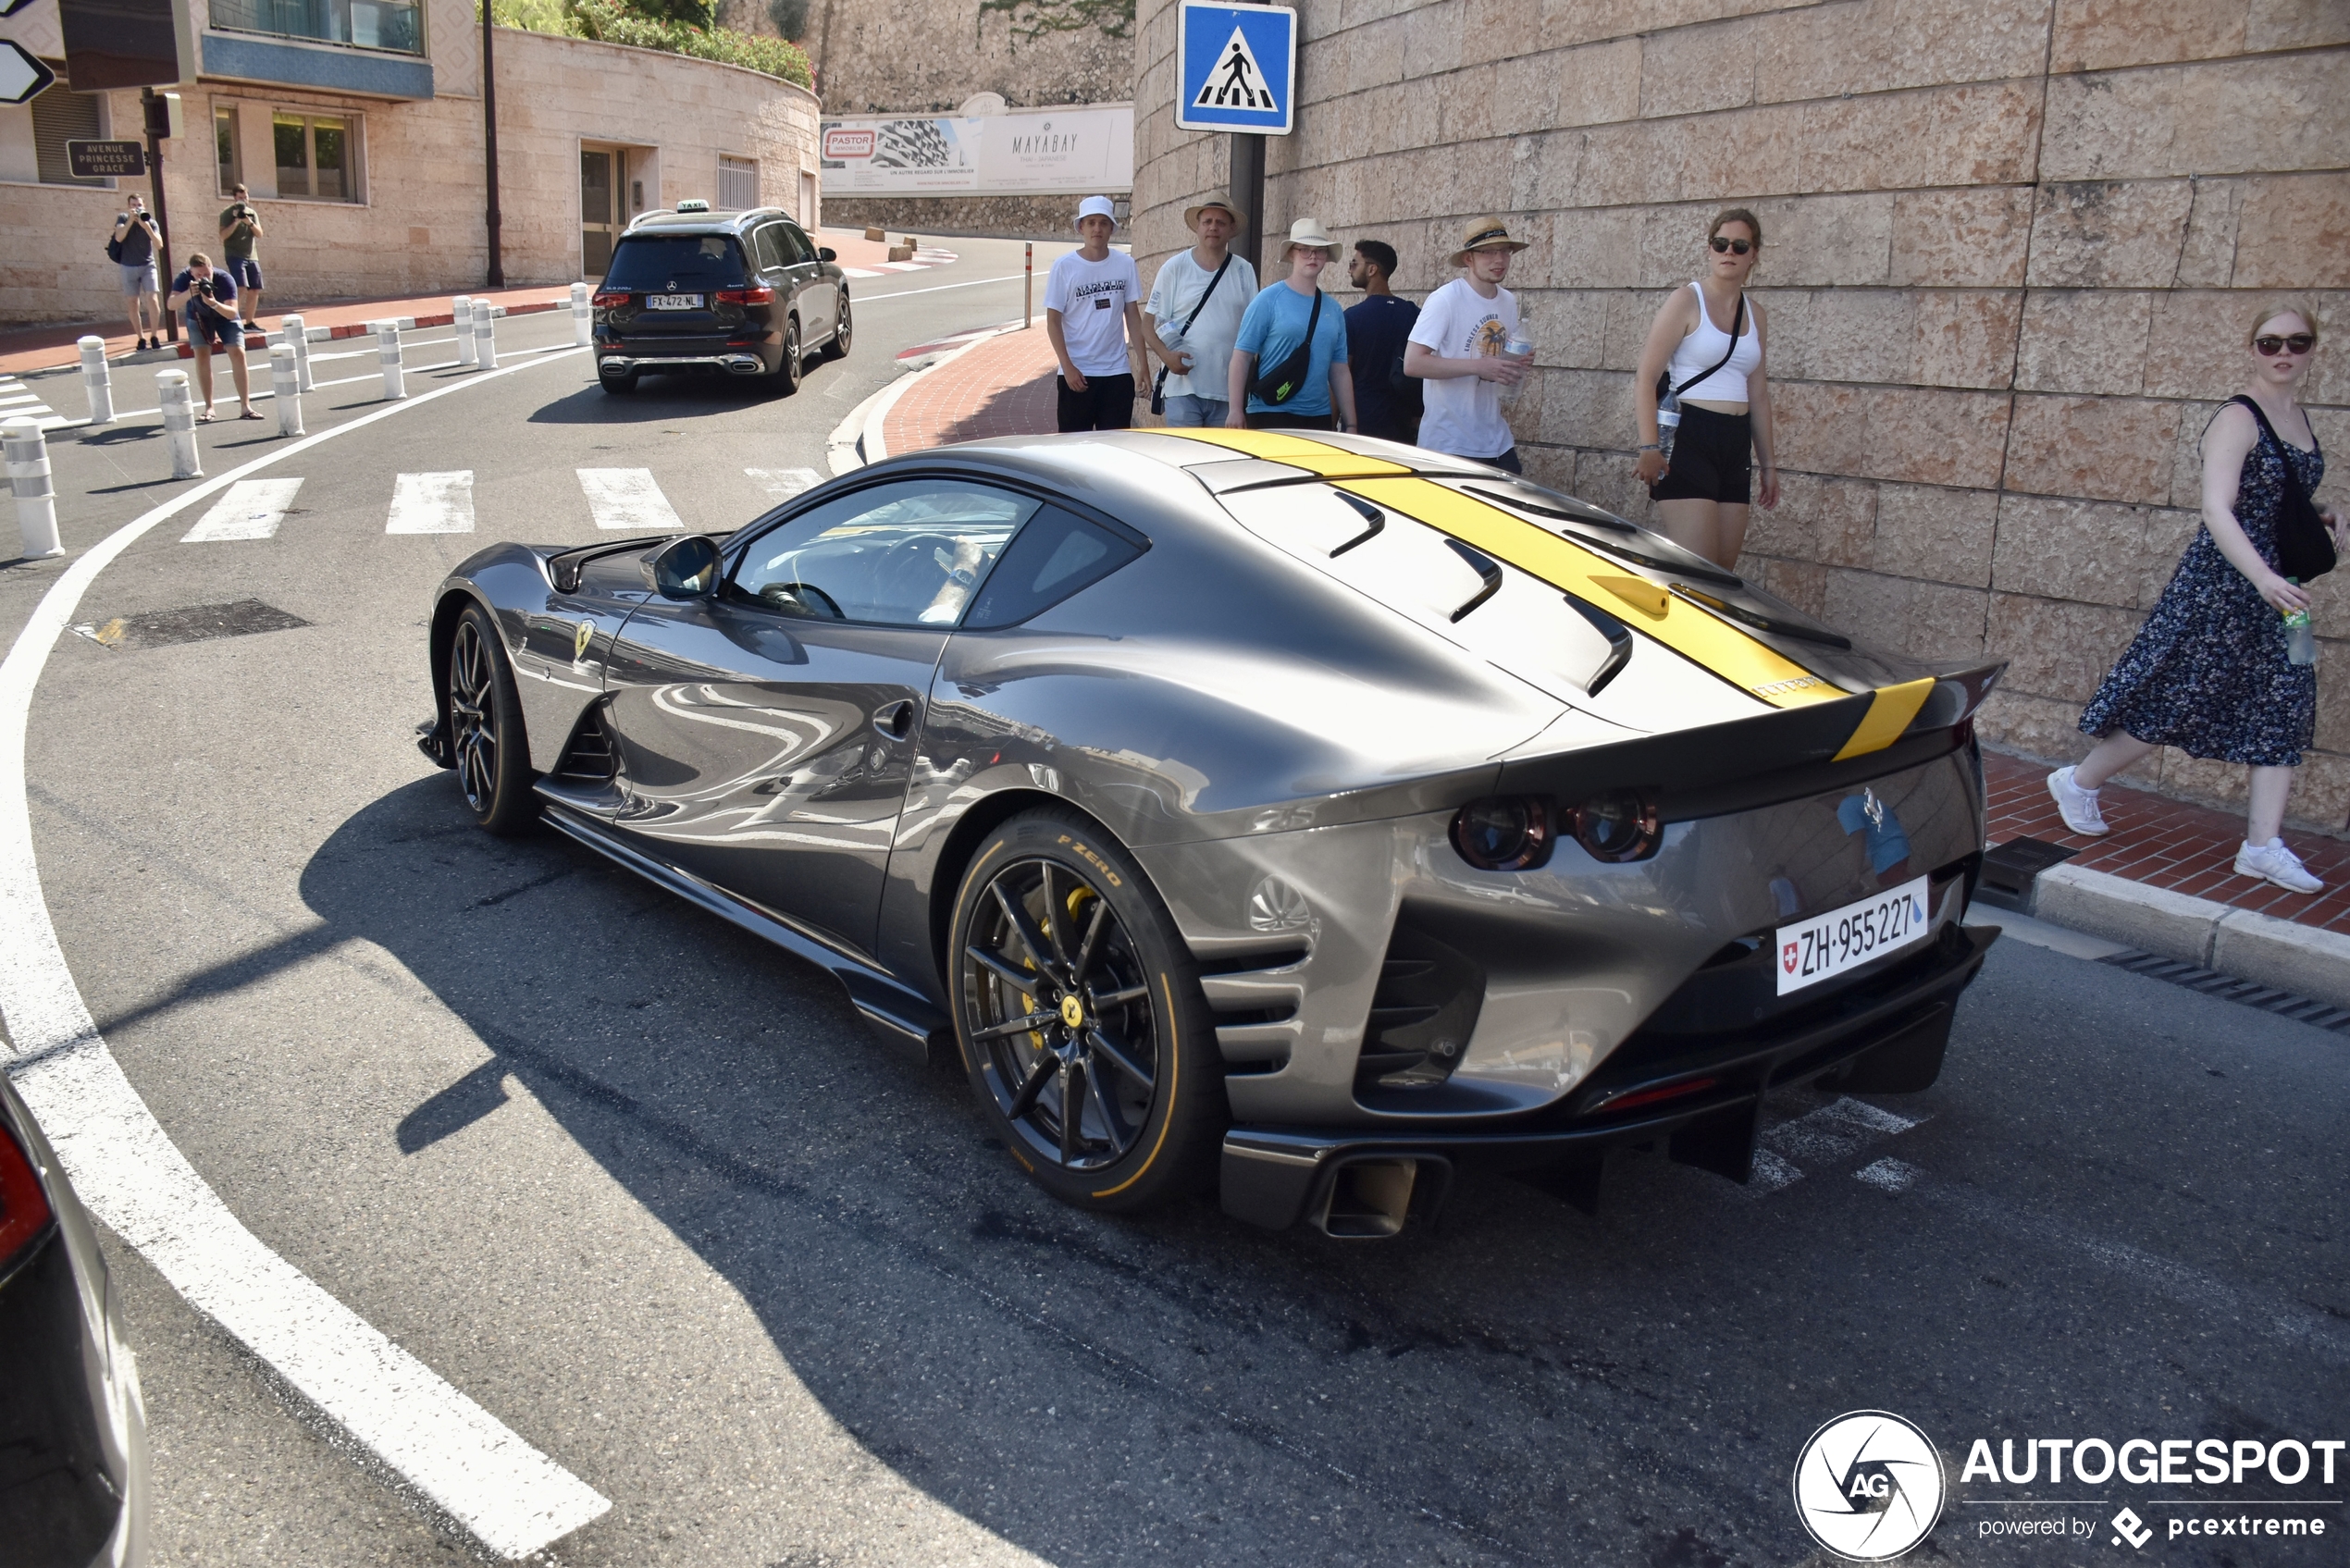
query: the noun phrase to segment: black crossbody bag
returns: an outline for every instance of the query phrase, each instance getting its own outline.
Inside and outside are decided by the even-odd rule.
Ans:
[[[1246,388],[1248,393],[1265,403],[1277,406],[1289,401],[1301,389],[1311,363],[1311,350],[1324,296],[1317,286],[1305,334],[1299,346],[1278,366],[1255,377]]]
[[[1233,260],[1233,253],[1230,250],[1211,278],[1210,282],[1179,329],[1179,333],[1186,338]],[[1153,414],[1163,414],[1165,411],[1164,386],[1169,373],[1163,364],[1154,380],[1149,407]]]
[[[2333,570],[2338,562],[2331,536],[2299,481],[2288,458],[2283,458],[2284,480],[2276,533],[2280,574],[2306,584]],[[2274,430],[2263,410],[2250,396],[2240,394],[2230,400],[2249,409],[2264,435],[2284,451],[2290,451]],[[2312,451],[2322,458],[2312,422]]]

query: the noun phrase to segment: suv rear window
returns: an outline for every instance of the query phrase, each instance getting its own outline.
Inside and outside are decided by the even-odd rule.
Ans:
[[[743,262],[735,240],[727,235],[625,236],[618,244],[602,284],[607,290],[711,290],[741,286],[745,280]]]

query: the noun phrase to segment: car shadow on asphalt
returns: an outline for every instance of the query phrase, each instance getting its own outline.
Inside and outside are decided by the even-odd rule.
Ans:
[[[763,379],[711,374],[646,377],[633,392],[613,394],[594,384],[540,406],[528,416],[530,424],[641,424],[748,409],[780,400],[781,395]]]

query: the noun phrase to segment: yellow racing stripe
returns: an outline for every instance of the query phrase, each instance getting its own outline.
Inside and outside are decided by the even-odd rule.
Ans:
[[[1930,677],[1875,690],[1868,711],[1833,760],[1840,761],[1883,749],[1893,743],[1908,727],[1937,683]]]
[[[1237,430],[1198,427],[1152,429],[1151,434],[1172,436],[1215,445],[1252,457],[1298,467],[1327,476],[1407,475],[1413,471],[1407,466],[1381,459],[1359,455],[1292,432],[1278,430]]]

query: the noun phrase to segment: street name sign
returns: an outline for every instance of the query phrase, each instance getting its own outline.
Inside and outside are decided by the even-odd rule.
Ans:
[[[1183,0],[1178,43],[1179,89],[1176,101],[1176,125],[1186,130],[1285,135],[1292,132],[1296,68],[1296,13],[1283,6],[1254,5],[1231,6]]]
[[[15,40],[0,40],[0,105],[20,105],[28,103],[56,80],[55,73]]]
[[[126,140],[68,140],[66,143],[69,174],[77,179],[136,177],[145,173],[144,150],[141,142]]]

